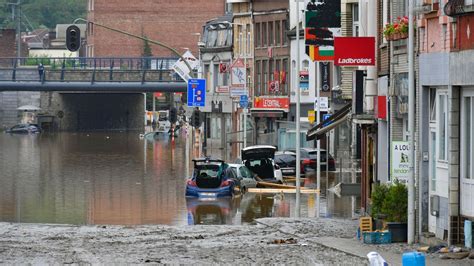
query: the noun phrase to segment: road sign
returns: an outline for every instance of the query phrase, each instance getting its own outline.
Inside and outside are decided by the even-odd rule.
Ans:
[[[191,68],[194,69],[199,66],[200,62],[194,57],[190,51],[186,51],[182,56],[172,67],[173,69],[183,80],[188,81],[191,77],[190,78],[190,73],[191,71],[182,58],[184,58]]]
[[[248,106],[248,96],[246,95],[241,95],[240,98],[240,107],[243,108],[247,108]]]
[[[240,59],[235,60],[232,65],[231,68],[231,88],[230,92],[232,97],[241,96],[245,94],[246,94],[246,69],[243,61],[239,58]]]
[[[188,90],[187,99],[188,97],[187,103],[188,107],[203,107],[205,106],[206,84],[206,80],[204,79],[189,79],[188,84]]]
[[[323,114],[323,122],[327,120],[331,117],[331,114]],[[331,124],[333,122],[327,122],[323,124],[323,126],[327,126]]]
[[[329,98],[327,97],[320,97],[321,101],[320,111],[325,112],[327,112],[329,107]],[[314,110],[318,111],[318,100],[317,98],[315,99]]]

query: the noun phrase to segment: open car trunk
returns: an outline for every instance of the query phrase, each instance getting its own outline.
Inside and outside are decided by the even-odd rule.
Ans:
[[[263,179],[271,179],[275,178],[273,165],[270,159],[258,159],[260,160],[254,159],[256,160],[249,160],[245,161],[245,165],[254,173],[260,178]]]
[[[272,146],[266,145],[257,145],[255,146],[251,146],[243,149],[241,153],[242,159],[244,163],[247,167],[249,169],[254,173],[261,179],[275,179],[274,172],[274,167],[272,161],[274,159],[276,148]]]
[[[221,184],[221,177],[219,174],[219,165],[203,165],[196,168],[195,167],[196,181],[196,185],[200,188],[218,188]]]

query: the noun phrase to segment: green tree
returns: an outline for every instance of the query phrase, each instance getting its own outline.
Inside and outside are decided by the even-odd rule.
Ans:
[[[57,24],[65,24],[72,23],[74,19],[80,17],[84,18],[87,14],[87,0],[20,0],[22,14],[21,18],[22,22],[22,31],[31,30],[42,27],[46,27],[53,30]],[[6,3],[15,3],[19,0],[0,0],[0,28],[15,28],[16,22],[12,20],[12,11],[11,6]]]

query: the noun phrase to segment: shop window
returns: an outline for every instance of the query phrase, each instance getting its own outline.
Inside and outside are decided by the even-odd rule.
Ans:
[[[436,118],[436,90],[434,89],[430,89],[430,122],[435,122]]]

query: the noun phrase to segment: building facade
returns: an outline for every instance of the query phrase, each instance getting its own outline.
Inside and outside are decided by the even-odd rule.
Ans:
[[[419,120],[419,144],[421,157],[419,165],[419,171],[429,203],[427,231],[434,234],[438,238],[454,243],[463,242],[463,234],[464,220],[468,219],[472,221],[474,217],[473,155],[473,127],[474,79],[471,71],[474,66],[474,41],[470,33],[474,25],[474,17],[470,11],[474,7],[470,1],[423,1],[424,9],[418,21],[419,43],[419,80],[418,92]]]
[[[196,44],[196,38],[193,34],[201,32],[203,24],[210,20],[223,15],[226,10],[225,0],[202,0],[168,1],[164,0],[131,2],[126,0],[109,1],[105,0],[88,0],[88,20],[93,21],[114,28],[126,31],[136,35],[145,36],[152,40],[156,40],[172,47],[179,51],[188,48],[196,55],[198,51]],[[92,57],[120,57],[126,55],[133,57],[142,56],[145,42],[90,24],[88,33],[87,56]],[[155,46],[151,46],[153,55],[162,57],[175,56],[169,50]]]
[[[253,5],[253,17],[254,39],[254,91],[253,107],[250,111],[255,122],[256,143],[263,143],[277,146],[278,121],[288,119],[290,101],[289,99],[291,82],[289,73],[290,65],[290,45],[287,33],[289,26],[289,1],[285,0],[269,1],[252,1]]]

